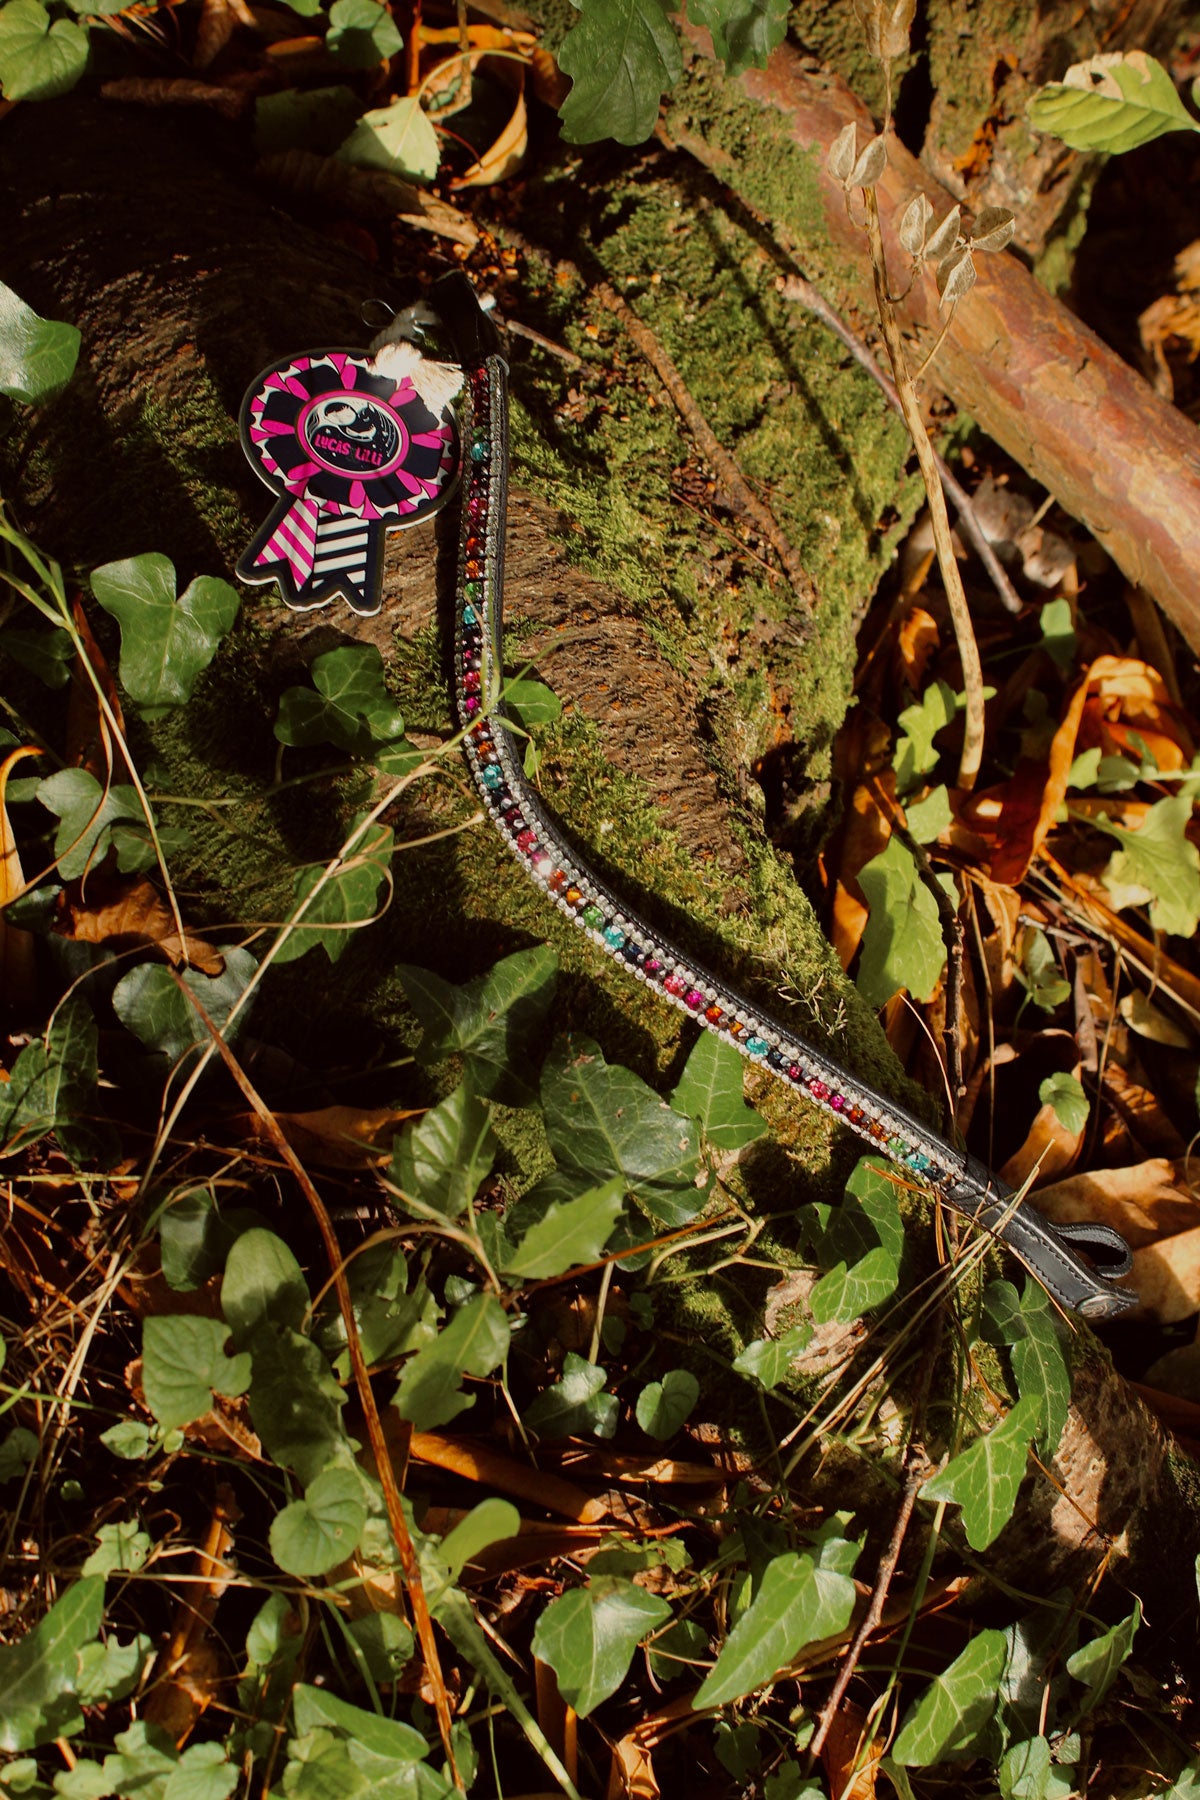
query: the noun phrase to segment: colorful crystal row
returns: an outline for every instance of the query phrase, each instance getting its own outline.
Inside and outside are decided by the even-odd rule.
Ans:
[[[553,902],[628,972],[782,1081],[840,1120],[896,1162],[937,1184],[961,1179],[961,1167],[947,1147],[902,1109],[882,1104],[878,1096],[676,950],[569,854],[525,776],[507,725],[502,692],[501,621],[507,454],[506,364],[495,356],[468,366],[463,438],[465,479],[455,653],[457,700],[468,760],[483,803],[512,853]]]

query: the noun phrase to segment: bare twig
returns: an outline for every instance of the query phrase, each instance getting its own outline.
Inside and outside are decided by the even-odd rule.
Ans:
[[[876,383],[890,406],[903,417],[903,408],[894,383],[881,368],[869,349],[811,283],[797,272],[779,278],[779,290],[785,299],[801,305],[819,319],[839,340]],[[1015,615],[1022,611],[1022,602],[980,524],[971,499],[940,455],[935,452],[935,460],[942,487],[955,509],[961,530],[978,555],[1005,610]]]
[[[538,346],[561,361],[569,367],[577,369],[583,366],[581,358],[528,325],[507,316],[503,321],[504,331],[522,337]]]
[[[936,550],[962,665],[965,696],[965,728],[957,785],[968,792],[974,787],[981,765],[984,735],[984,691],[979,652],[953,547],[947,510],[935,458],[908,370],[902,335],[888,289],[887,271],[878,202],[873,188],[862,189],[876,301],[883,335],[906,425],[912,439],[927,494]]]

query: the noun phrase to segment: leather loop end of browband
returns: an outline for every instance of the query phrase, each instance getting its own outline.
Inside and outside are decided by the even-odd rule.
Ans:
[[[461,271],[454,271],[439,279],[429,291],[429,301],[442,320],[454,344],[456,353],[464,364],[484,361],[488,357],[502,353],[502,344],[500,334],[495,322],[482,308],[471,282]]]

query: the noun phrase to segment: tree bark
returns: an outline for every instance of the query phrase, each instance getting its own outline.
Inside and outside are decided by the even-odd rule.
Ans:
[[[1194,650],[1200,651],[1200,607],[1192,548],[1200,533],[1200,430],[1167,402],[1060,303],[1049,297],[1013,254],[978,256],[978,283],[958,308],[930,377],[1094,535],[1129,579],[1153,597]],[[821,208],[846,300],[868,317],[873,310],[870,270],[862,235],[841,188],[825,171],[827,152],[840,131],[854,122],[863,144],[877,129],[868,109],[839,80],[815,68],[787,43],[774,54],[766,70],[748,72],[745,89],[764,109],[781,116],[791,140],[814,158]],[[888,143],[888,166],[877,188],[893,287],[904,289],[908,260],[895,235],[903,210],[918,193],[926,194],[940,221],[955,200],[894,137]],[[943,323],[931,268],[915,280],[900,310],[906,326],[930,344]],[[739,175],[736,154],[722,162],[723,178],[737,191]],[[707,34],[691,31],[694,43],[707,49]]]

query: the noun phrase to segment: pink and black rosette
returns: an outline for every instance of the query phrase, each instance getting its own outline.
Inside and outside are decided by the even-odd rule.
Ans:
[[[243,447],[256,472],[282,498],[237,564],[237,574],[248,583],[276,582],[287,604],[300,611],[320,607],[341,594],[359,614],[379,611],[384,534],[425,520],[449,498],[458,468],[457,431],[449,408],[437,419],[406,376],[399,384],[378,371],[362,351],[330,350],[306,353],[270,367],[257,377],[243,401],[240,424]]]

